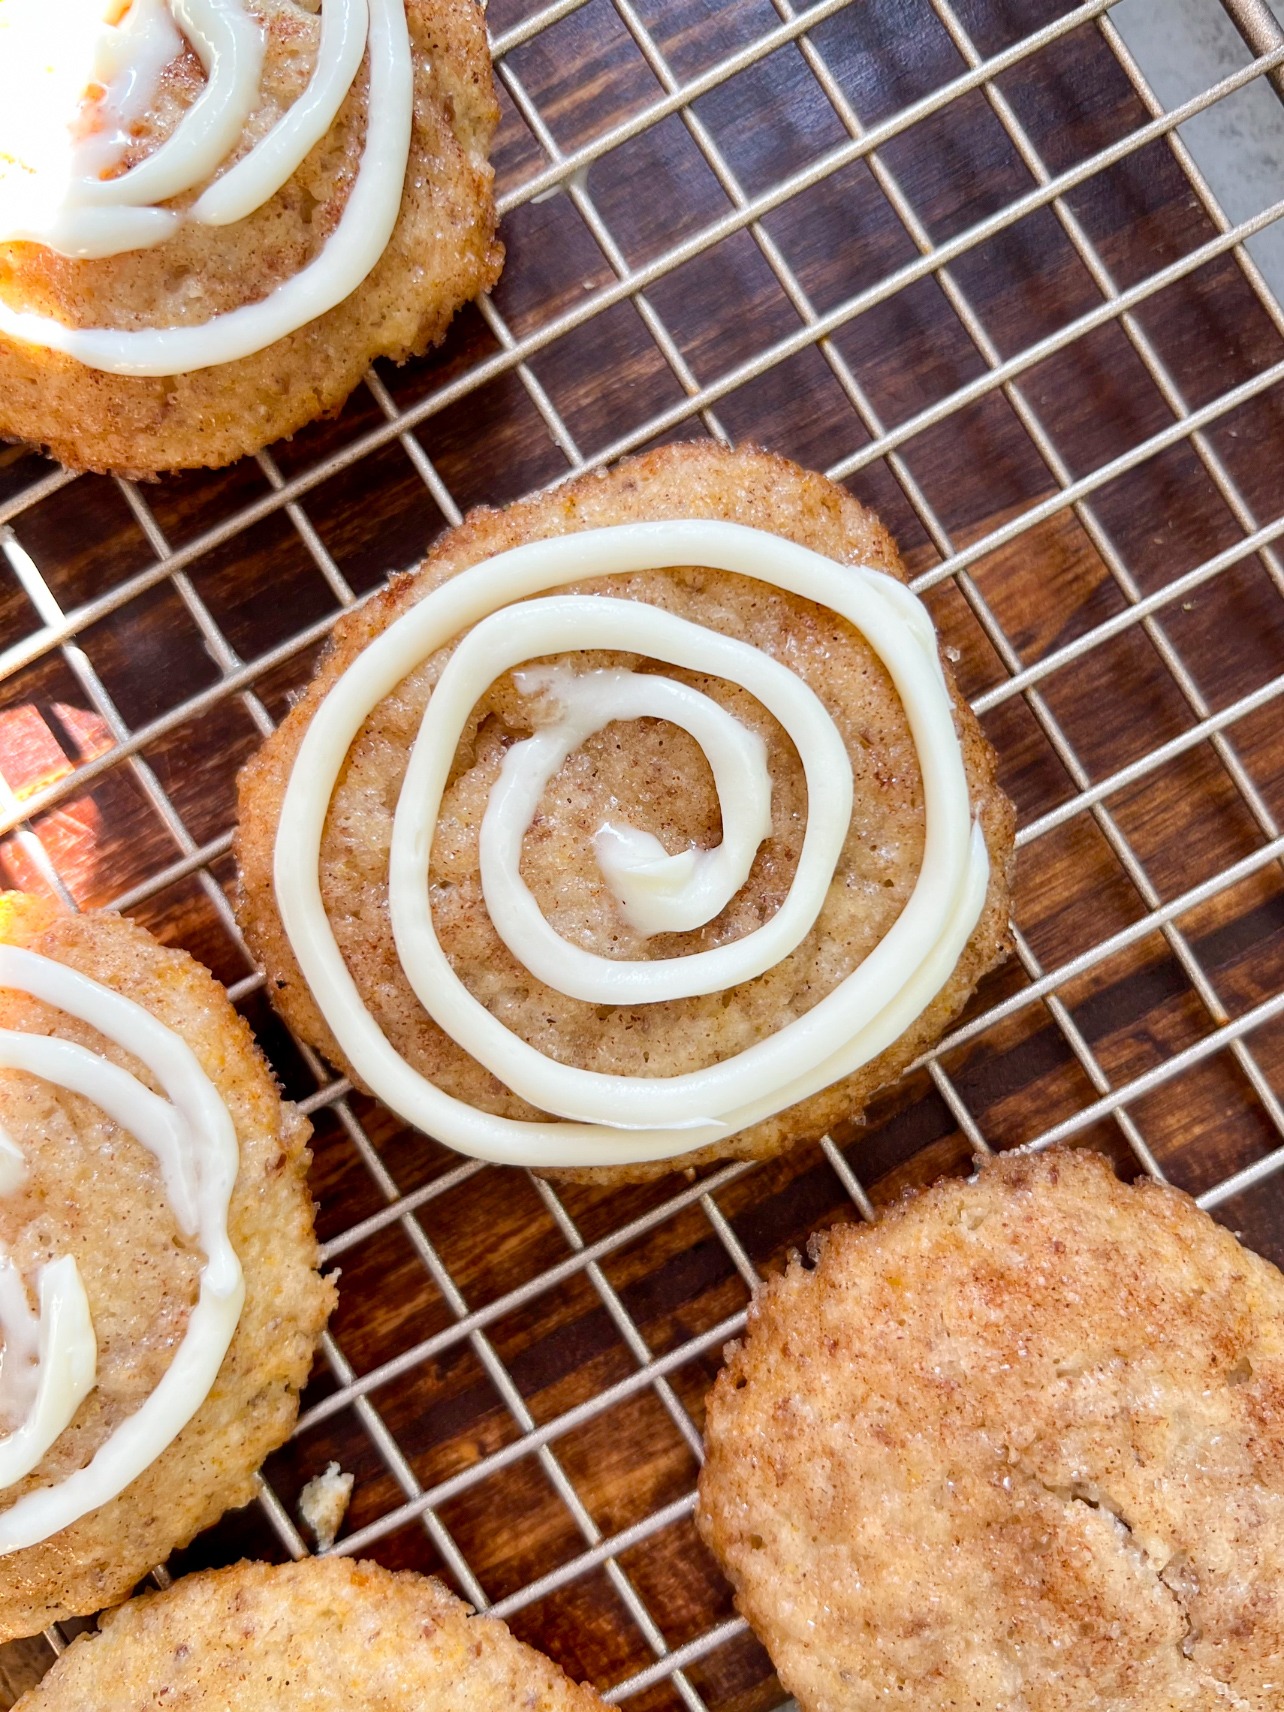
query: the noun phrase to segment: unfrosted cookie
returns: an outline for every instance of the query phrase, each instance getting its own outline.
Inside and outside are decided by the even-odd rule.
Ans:
[[[1098,1154],[1056,1152],[996,1159],[969,1182],[946,1180],[888,1210],[873,1227],[843,1226],[814,1241],[815,1269],[799,1261],[763,1288],[709,1400],[697,1523],[736,1586],[737,1600],[804,1712],[979,1708],[992,1712],[1110,1712],[1279,1708],[1284,1668],[1284,1278],[1178,1192],[1146,1181],[1126,1187]]]
[[[31,1634],[58,1618],[93,1612],[126,1596],[145,1573],[228,1509],[252,1498],[257,1466],[290,1432],[317,1340],[334,1300],[334,1286],[317,1275],[318,1253],[306,1180],[308,1123],[282,1100],[246,1026],[212,976],[184,952],[164,948],[140,927],[113,913],[72,915],[23,894],[0,894],[0,1030],[16,1032],[0,1048],[0,1122],[5,1140],[0,1236],[5,1278],[0,1310],[6,1341],[0,1395],[6,1433],[31,1414],[33,1363],[21,1346],[52,1277],[64,1281],[72,1263],[81,1282],[92,1332],[87,1388],[73,1414],[31,1471],[0,1494],[0,1638]],[[159,1156],[99,1102],[120,1092],[71,1092],[69,1082],[105,1061],[155,1093],[163,1086],[143,1062],[155,1049],[139,1028],[142,1015],[155,1019],[169,1059],[189,1048],[214,1099],[230,1121],[230,1198],[223,1187],[233,1277],[208,1275],[223,1158],[207,1151],[190,1179],[200,1228],[185,1228]],[[37,1502],[76,1492],[81,1470],[122,1443],[175,1363],[213,1348],[218,1366],[204,1397],[194,1374],[183,1380],[181,1402],[195,1413],[123,1489],[45,1535],[38,1519],[21,1528],[40,1537],[15,1548],[9,1534]],[[104,989],[133,1005],[118,1041],[62,1007]],[[205,1289],[220,1313],[213,1291],[227,1287],[232,1329],[225,1354],[188,1333]],[[39,1075],[12,1062],[33,1043],[81,1049],[69,1067],[50,1062]],[[94,982],[43,1001],[10,983],[62,979],[64,970]],[[179,1165],[186,1172],[204,1131],[179,1131]],[[185,1101],[194,1079],[166,1064]],[[236,1263],[242,1276],[244,1303],[235,1313]],[[10,947],[39,959],[14,967]]]
[[[493,284],[501,268],[488,150],[498,115],[482,8],[473,0],[404,0],[413,75],[409,152],[397,137],[367,172],[403,189],[390,238],[370,253],[371,268],[334,306],[297,324],[252,353],[193,369],[181,357],[162,373],[123,367],[116,373],[43,345],[35,332],[0,320],[0,436],[39,443],[69,466],[144,475],[171,468],[221,465],[272,442],[342,404],[375,357],[403,360],[440,340],[457,308]],[[21,124],[11,139],[0,117],[0,314],[39,315],[71,328],[121,330],[190,329],[278,297],[320,257],[358,191],[370,118],[370,50],[327,130],[275,193],[230,224],[204,224],[191,216],[155,246],[91,256],[58,253],[47,243],[2,240],[22,224],[12,187],[25,173],[3,170],[3,149],[26,146]],[[349,0],[327,0],[325,11],[302,0],[237,0],[230,9],[262,29],[266,45],[258,93],[236,143],[190,186],[156,203],[157,210],[191,215],[202,194],[302,103],[318,64],[323,16],[347,9]],[[169,144],[205,89],[206,77],[190,42],[158,19],[175,51],[158,77],[153,98],[127,124],[128,145],[103,174],[112,179],[150,160]],[[39,55],[42,40],[23,33],[23,10],[49,13],[42,0],[10,0],[0,21],[0,97],[17,113],[4,73],[22,80],[21,54]],[[88,63],[92,7],[69,10],[45,57]],[[121,115],[76,98],[63,89],[66,125],[120,131]],[[354,236],[336,238],[340,261],[354,254]],[[129,107],[128,84],[118,82],[120,92],[116,105]],[[395,98],[390,92],[374,104],[390,114]],[[63,191],[56,174],[44,202]],[[35,88],[40,67],[34,63],[26,87]],[[150,50],[129,48],[141,64]]]
[[[435,1580],[407,1572],[392,1573],[372,1563],[335,1558],[275,1566],[252,1563],[186,1577],[165,1592],[137,1598],[105,1617],[100,1632],[77,1639],[42,1681],[19,1702],[22,1712],[55,1712],[109,1705],[117,1712],[152,1712],[157,1706],[203,1712],[428,1712],[599,1712],[604,1704],[591,1689],[574,1684],[547,1658],[519,1641],[497,1620],[477,1616]]]
[[[680,931],[638,929],[603,878],[600,829],[623,820],[662,855],[702,858],[726,837],[720,796],[700,741],[667,717],[612,720],[573,749],[545,786],[521,846],[520,875],[559,942],[606,961],[659,967],[744,942],[784,910],[812,819],[850,777],[853,809],[802,942],[760,974],[676,999],[590,1002],[560,986],[566,952],[554,949],[552,979],[537,978],[498,930],[481,883],[480,830],[509,755],[554,717],[535,678],[495,668],[466,721],[433,833],[428,888],[436,937],[465,992],[530,1049],[562,1065],[621,1080],[609,1106],[621,1124],[642,1123],[634,1108],[648,1081],[693,1076],[806,1026],[906,913],[924,862],[925,803],[918,754],[900,695],[866,636],[826,605],[745,573],[683,564],[578,578],[552,593],[636,603],[619,647],[586,646],[585,616],[568,618],[571,648],[533,652],[555,675],[554,698],[604,672],[628,673],[634,690],[660,677],[700,692],[764,749],[770,789],[769,824],[742,885],[703,925]],[[418,1074],[463,1106],[525,1124],[533,1139],[502,1158],[628,1180],[720,1157],[765,1157],[853,1115],[936,1038],[1006,947],[1013,809],[996,784],[994,755],[939,657],[924,609],[916,608],[918,667],[934,678],[946,759],[958,777],[954,850],[964,859],[974,818],[982,874],[971,917],[922,1000],[871,1059],[709,1144],[677,1132],[665,1157],[619,1163],[609,1147],[543,1155],[534,1126],[552,1110],[521,1094],[453,1037],[455,1001],[441,1026],[412,989],[390,924],[388,879],[394,820],[411,750],[458,637],[432,648],[365,718],[337,777],[320,850],[320,893],[344,963],[383,1035]],[[478,510],[438,542],[421,568],[342,621],[310,688],[240,778],[238,918],[268,974],[267,991],[288,1023],[361,1084],[371,1084],[299,968],[298,944],[316,943],[315,923],[290,943],[273,868],[277,843],[294,848],[298,824],[281,810],[293,777],[313,774],[307,736],[322,707],[414,616],[465,585],[473,566],[485,604],[506,550],[642,521],[657,526],[657,551],[689,520],[749,526],[767,574],[790,542],[803,547],[843,594],[868,587],[870,601],[907,600],[897,549],[876,518],[843,489],[778,457],[702,443],[669,447],[498,511]],[[798,747],[760,699],[711,662],[723,638],[799,680],[832,721],[837,760],[821,769],[813,803]],[[699,629],[691,668],[650,659],[640,626],[654,608]],[[435,1134],[433,1110],[408,1097],[401,1112]],[[904,972],[895,961],[882,977],[889,999]],[[680,1116],[700,1116],[703,1093],[694,1088]],[[903,643],[911,621],[890,620]]]

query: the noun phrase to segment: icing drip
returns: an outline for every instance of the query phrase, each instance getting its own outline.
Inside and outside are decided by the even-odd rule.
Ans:
[[[327,694],[306,731],[285,792],[274,855],[276,902],[300,968],[335,1037],[362,1080],[404,1117],[463,1152],[499,1162],[564,1167],[666,1159],[735,1133],[847,1076],[893,1043],[943,986],[981,913],[990,870],[983,836],[972,820],[965,772],[931,620],[911,591],[883,573],[836,563],[777,536],[725,522],[693,521],[633,524],[530,542],[468,569],[441,585],[371,642]],[[586,1073],[546,1057],[504,1027],[460,982],[435,937],[427,881],[432,835],[458,742],[473,707],[496,676],[528,659],[589,649],[620,649],[743,685],[783,724],[799,751],[808,784],[808,824],[794,883],[779,911],[756,931],[715,949],[669,960],[610,961],[565,942],[543,921],[518,871],[521,840],[547,780],[577,743],[613,718],[665,717],[685,726],[706,750],[724,808],[724,842],[716,852],[668,854],[630,828],[601,828],[595,847],[607,885],[650,933],[666,914],[697,926],[726,904],[728,886],[741,885],[769,823],[760,754],[740,722],[674,681],[648,674],[529,672],[518,683],[559,709],[559,719],[510,751],[482,822],[482,875],[487,907],[509,950],[550,987],[588,1001],[634,1005],[725,989],[757,976],[798,947],[818,918],[849,826],[853,786],[849,759],[832,721],[811,690],[786,667],[757,649],[640,602],[550,593],[586,578],[702,564],[760,580],[832,609],[859,630],[885,664],[905,710],[921,765],[926,821],[923,863],[910,900],[879,946],[823,1000],[770,1038],[702,1070],[663,1078]],[[531,1123],[489,1115],[445,1094],[398,1055],[363,1002],[341,956],[320,895],[319,858],[326,815],[345,756],[370,712],[423,660],[462,633],[429,699],[395,813],[389,872],[390,913],[399,957],[417,997],[445,1032],[511,1089],[555,1118]],[[730,802],[743,783],[749,788],[739,809]]]
[[[724,830],[723,843],[715,850],[690,849],[671,856],[653,835],[622,822],[604,822],[594,838],[598,866],[627,923],[646,936],[695,930],[721,912],[748,878],[756,850],[771,830],[771,786],[764,743],[710,698],[674,680],[624,671],[597,671],[578,676],[561,666],[514,673],[520,692],[544,696],[558,708],[560,720],[508,751],[481,827],[480,862],[484,893],[496,929],[516,956],[544,980],[536,961],[548,931],[519,875],[520,843],[534,816],[544,787],[566,759],[591,735],[613,721],[647,717],[663,718],[686,729],[700,742],[713,772]],[[514,919],[506,906],[519,898],[522,917]],[[556,939],[557,958],[566,947]]]
[[[10,1266],[9,1274],[17,1287],[6,1291],[16,1309],[19,1299],[22,1307],[14,1316],[15,1349],[27,1355],[29,1403],[20,1425],[0,1442],[0,1489],[7,1488],[30,1473],[62,1433],[93,1386],[97,1349],[88,1303],[77,1265],[73,1257],[65,1256],[42,1267],[39,1277],[39,1317],[35,1319],[25,1301],[25,1291]],[[8,1352],[8,1324],[6,1320],[6,1356]]]
[[[67,199],[74,208],[77,201],[102,208],[154,206],[182,194],[213,172],[238,141],[256,102],[264,55],[262,27],[241,7],[220,4],[220,0],[169,0],[173,16],[198,55],[207,74],[207,83],[172,135],[154,153],[117,177],[83,179],[68,187]]]
[[[481,870],[487,906],[497,930],[519,961],[548,984],[587,1002],[620,1004],[656,1002],[717,991],[755,977],[793,951],[814,925],[850,821],[853,782],[844,744],[826,711],[802,680],[762,652],[641,603],[596,597],[566,597],[522,603],[486,618],[461,642],[436,687],[408,770],[394,831],[391,862],[394,930],[410,963],[432,962],[435,980],[448,968],[420,908],[435,813],[446,778],[432,762],[433,744],[444,741],[452,755],[468,713],[490,680],[519,659],[585,648],[633,648],[692,670],[708,671],[743,684],[782,722],[802,756],[809,787],[808,826],[794,883],[781,909],[758,932],[726,945],[669,961],[606,959],[569,945],[544,922],[518,872],[521,838],[533,816],[545,783],[578,742],[554,739],[541,765],[527,766],[527,744],[510,750],[481,827]],[[724,844],[688,865],[715,887],[707,913],[698,913],[706,901],[689,887],[644,901],[647,914],[698,900],[693,927],[719,913],[746,879],[759,843],[770,829],[770,783],[760,741],[711,700],[661,677],[614,673],[615,684],[580,679],[589,713],[580,741],[611,718],[664,717],[684,726],[705,747],[724,808]],[[608,824],[597,835],[599,864],[604,852],[628,903],[636,907],[646,892],[621,871],[621,831]],[[671,888],[688,862],[660,851],[659,880]],[[732,790],[745,770],[752,780],[748,802],[736,802]],[[626,852],[640,856],[637,832],[623,834]],[[575,721],[560,728],[575,736]]]
[[[150,1465],[181,1431],[207,1396],[235,1331],[244,1297],[241,1267],[227,1233],[227,1211],[238,1168],[237,1141],[228,1110],[186,1042],[139,1004],[60,963],[18,947],[0,946],[0,986],[29,994],[92,1026],[143,1062],[168,1096],[162,1099],[128,1072],[71,1041],[0,1029],[0,1068],[20,1070],[87,1097],[156,1157],[180,1232],[198,1240],[205,1255],[198,1296],[181,1343],[159,1384],[138,1409],[115,1428],[87,1464],[53,1485],[28,1493],[0,1515],[0,1554],[22,1549],[47,1538],[115,1496]],[[0,1442],[0,1488],[7,1488],[31,1473],[70,1422],[95,1383],[97,1349],[88,1303],[75,1258],[63,1255],[42,1266],[38,1276],[38,1315],[31,1312],[23,1282],[8,1257],[0,1255],[0,1324],[5,1339],[0,1369],[0,1401],[21,1423]],[[0,1194],[16,1190],[26,1170],[21,1154],[7,1134],[0,1155]]]
[[[198,190],[234,152],[260,99],[265,46],[263,26],[242,0],[125,0],[75,0],[69,17],[40,0],[9,0],[0,18],[0,242],[30,241],[79,259],[110,256],[163,243],[185,222],[222,226],[246,219],[278,192],[328,130],[369,54],[368,120],[361,162],[337,226],[313,261],[263,299],[192,326],[129,330],[69,327],[50,317],[0,304],[0,332],[111,373],[169,376],[235,361],[281,339],[339,304],[363,282],[386,249],[400,208],[411,137],[414,74],[403,0],[325,0],[317,60],[307,89],[262,139],[212,181],[186,210],[165,205]],[[154,102],[161,76],[186,37],[205,68],[207,83],[171,136],[146,159],[119,172],[131,129]],[[29,81],[39,66],[51,88]]]

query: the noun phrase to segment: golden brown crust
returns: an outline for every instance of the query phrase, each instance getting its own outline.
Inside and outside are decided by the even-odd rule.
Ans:
[[[1059,1151],[994,1160],[970,1182],[947,1180],[889,1210],[873,1227],[840,1227],[817,1241],[815,1271],[796,1261],[757,1295],[744,1343],[734,1347],[709,1399],[697,1525],[732,1577],[739,1603],[804,1712],[860,1712],[885,1705],[1060,1712],[1279,1707],[1284,1673],[1284,1278],[1170,1187],[1121,1184],[1100,1155]]]
[[[244,1562],[228,1569],[189,1576],[162,1593],[134,1599],[107,1617],[99,1633],[76,1639],[41,1683],[19,1702],[22,1712],[50,1712],[110,1705],[114,1712],[151,1712],[159,1706],[193,1712],[286,1712],[295,1707],[314,1712],[504,1712],[601,1712],[603,1703],[590,1688],[574,1684],[549,1659],[515,1639],[500,1621],[475,1615],[437,1581],[408,1572],[393,1573],[373,1563],[334,1558],[276,1566]]]
[[[813,933],[779,967],[731,992],[667,1004],[615,1009],[580,1005],[531,978],[498,939],[480,896],[476,829],[506,746],[530,719],[506,674],[479,703],[446,797],[433,853],[434,917],[439,938],[461,979],[504,1023],[540,1050],[588,1069],[642,1076],[656,1063],[673,1075],[727,1057],[801,1015],[851,971],[887,931],[910,895],[922,853],[922,806],[917,758],[901,705],[881,663],[850,624],[813,604],[726,573],[695,569],[589,581],[578,587],[653,602],[787,659],[832,712],[853,758],[857,804],[834,884]],[[282,796],[306,727],[330,687],[374,637],[442,580],[525,540],[646,518],[710,517],[772,530],[838,560],[871,564],[903,577],[895,546],[879,522],[845,490],[776,456],[700,443],[668,447],[499,511],[477,510],[439,541],[422,567],[343,620],[309,690],[241,776],[237,851],[241,877],[238,912],[247,937],[269,974],[268,991],[290,1026],[352,1074],[300,975],[274,903],[271,860]],[[624,743],[607,731],[589,740],[556,776],[526,842],[523,872],[543,910],[565,935],[606,956],[662,957],[705,948],[755,928],[776,908],[792,876],[806,815],[806,791],[796,751],[758,702],[716,678],[672,672],[725,704],[765,737],[773,779],[773,827],[745,887],[723,914],[695,934],[644,940],[625,929],[597,876],[591,834],[618,802],[671,848],[718,842],[720,818],[711,778],[691,738],[663,722],[636,722]],[[385,879],[391,814],[414,733],[448,649],[442,649],[376,710],[351,750],[335,795],[323,848],[323,890],[344,956],[386,1033],[415,1067],[460,1100],[513,1118],[538,1116],[450,1041],[423,1012],[398,966],[387,917]],[[936,1038],[1006,947],[1012,808],[996,785],[994,756],[957,690],[955,714],[972,796],[991,853],[992,876],[982,916],[950,980],[905,1035],[870,1065],[803,1104],[677,1162],[686,1167],[720,1157],[765,1157],[859,1113],[865,1102]],[[640,1181],[675,1168],[663,1163],[588,1170],[598,1180]],[[595,654],[584,663],[631,664],[629,656]]]
[[[334,1300],[333,1284],[317,1276],[318,1253],[306,1180],[309,1125],[279,1094],[247,1027],[213,977],[185,953],[160,946],[142,927],[109,912],[75,915],[19,893],[0,895],[0,941],[21,944],[125,993],[184,1036],[229,1107],[240,1147],[240,1168],[229,1211],[229,1232],[247,1284],[244,1309],[214,1387],[191,1421],[158,1460],[119,1496],[41,1544],[0,1558],[0,1639],[31,1634],[61,1617],[93,1612],[126,1596],[147,1570],[227,1510],[253,1497],[255,1472],[265,1456],[289,1435],[315,1346]],[[5,1500],[61,1477],[88,1460],[117,1421],[138,1407],[166,1369],[194,1298],[201,1257],[191,1245],[180,1243],[155,1160],[89,1101],[17,1071],[0,1072],[0,1120],[28,1159],[28,1180],[0,1203],[0,1240],[26,1277],[49,1254],[74,1253],[85,1284],[98,1341],[98,1384],[46,1458]],[[150,1080],[142,1066],[90,1028],[22,994],[0,992],[0,1027],[46,1032],[77,1041]]]
[[[0,436],[39,443],[68,466],[144,476],[166,469],[220,465],[267,445],[341,405],[376,356],[400,362],[440,341],[459,306],[494,285],[501,267],[488,151],[498,115],[482,10],[474,0],[406,0],[416,67],[414,127],[401,213],[388,248],[364,283],[335,309],[255,355],[222,366],[171,377],[127,377],[91,370],[67,357],[0,337]],[[0,245],[0,295],[12,306],[48,312],[73,325],[136,327],[179,325],[256,300],[311,259],[339,219],[365,135],[364,72],[331,131],[277,196],[247,220],[227,228],[188,226],[158,249],[91,261],[70,260],[29,244]],[[258,132],[305,86],[320,22],[295,0],[253,0],[269,29],[264,108],[253,122]],[[181,62],[170,81],[182,83]]]

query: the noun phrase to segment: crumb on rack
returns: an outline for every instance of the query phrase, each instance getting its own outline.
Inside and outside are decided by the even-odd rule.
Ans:
[[[318,1550],[325,1552],[333,1545],[349,1504],[354,1481],[352,1473],[341,1472],[337,1462],[330,1462],[322,1473],[307,1482],[300,1495],[299,1509],[303,1524],[313,1533]]]

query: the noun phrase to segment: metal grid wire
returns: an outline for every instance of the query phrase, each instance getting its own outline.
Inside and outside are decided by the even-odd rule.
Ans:
[[[873,1217],[880,1199],[990,1147],[1090,1139],[1155,1177],[1172,1176],[1268,1250],[1282,1238],[1269,1201],[1284,1155],[1280,834],[1284,755],[1278,738],[1284,518],[1284,313],[1244,244],[1284,212],[1284,199],[1232,223],[1192,157],[1179,127],[1214,105],[1282,81],[1284,38],[1263,5],[1228,2],[1248,46],[1243,66],[1170,112],[1161,106],[1100,0],[1074,6],[925,0],[880,9],[900,31],[934,44],[921,65],[858,51],[874,0],[748,0],[719,9],[628,0],[491,1],[492,40],[505,113],[497,155],[509,272],[441,354],[400,373],[375,371],[343,417],[230,472],[147,486],[70,475],[15,451],[0,468],[0,524],[8,571],[0,757],[4,879],[135,913],[216,966],[314,1123],[326,1259],[344,1267],[343,1303],[294,1436],[262,1480],[260,1511],[189,1560],[308,1549],[291,1516],[299,1486],[330,1450],[360,1472],[351,1524],[334,1549],[442,1569],[463,1594],[636,1706],[770,1705],[779,1690],[711,1568],[689,1571],[702,1391],[762,1269],[828,1217]],[[336,618],[470,504],[598,466],[661,439],[752,436],[816,463],[877,505],[900,538],[999,754],[1034,757],[1006,779],[1021,808],[1015,961],[912,1074],[883,1127],[763,1168],[737,1164],[614,1196],[502,1175],[410,1137],[271,1022],[229,904],[230,775],[276,720]],[[912,395],[887,388],[848,335],[926,285],[935,292],[931,337],[965,353]],[[1145,265],[1127,260],[1093,196],[1114,172],[1154,159],[1181,178],[1185,241],[1142,237]],[[1220,508],[1210,550],[1169,555],[1158,577],[1114,501],[1176,457],[1179,531],[1194,493]],[[851,277],[797,263],[809,197],[856,181],[878,206],[881,236]],[[1058,419],[1046,375],[1095,370],[1103,336],[1137,406],[1088,454]],[[1251,621],[1267,662],[1253,677],[1211,674],[1190,614],[1252,573]],[[998,421],[1021,480],[978,477],[980,511],[936,498],[931,463],[946,441]],[[1056,252],[1087,286],[1014,335],[1009,240],[1025,238],[1036,259]],[[1165,971],[1148,1050],[1084,1017],[1114,971]],[[528,1379],[521,1360],[565,1301],[607,1331],[560,1379]],[[1073,112],[1097,98],[1090,68],[1108,66],[1114,130],[1061,151],[1045,123],[1052,66]],[[1174,296],[1213,277],[1235,307],[1230,322],[1203,307],[1198,366],[1166,337]],[[699,1257],[712,1285],[658,1331],[646,1309],[647,1280]],[[413,1425],[462,1367],[489,1400],[425,1446]],[[938,157],[962,113],[992,140],[984,163],[962,152],[929,186],[906,144],[927,133]],[[739,312],[723,294],[728,255],[764,304],[747,350],[701,342]],[[642,1496],[628,1499],[630,1460],[597,1478],[598,1426],[646,1421],[635,1455]],[[636,149],[670,163],[650,230],[634,226],[644,168],[611,174]],[[1155,791],[1193,800],[1197,814],[1156,834],[1135,806]],[[977,1063],[1030,1064],[1041,1050],[1055,1067],[985,1095]],[[250,582],[285,555],[295,581],[266,621]],[[1055,932],[1033,904],[1066,871],[1084,881]],[[1101,666],[1109,689],[1090,721],[1063,690]],[[596,377],[620,350],[630,392],[596,398]],[[751,137],[806,109],[771,160]],[[490,1542],[526,1527],[539,1546],[509,1562]],[[1210,924],[1239,932],[1237,962],[1210,954]],[[352,518],[405,519],[366,545]],[[967,192],[1002,142],[995,192]],[[1258,329],[1251,359],[1232,362],[1246,317]],[[1067,554],[1092,585],[1060,591]],[[470,1223],[494,1236],[485,1257],[459,1232]],[[1246,970],[1244,941],[1276,958]],[[827,412],[823,458],[810,420]]]

